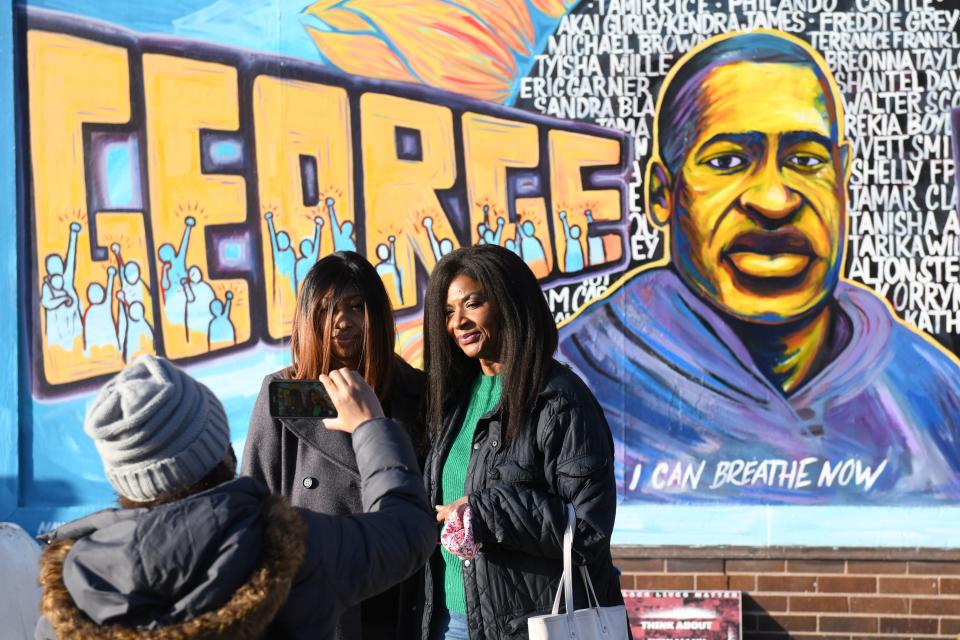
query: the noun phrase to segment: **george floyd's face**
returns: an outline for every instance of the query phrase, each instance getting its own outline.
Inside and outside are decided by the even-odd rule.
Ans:
[[[789,322],[817,308],[831,295],[840,275],[844,239],[846,143],[838,143],[823,87],[809,68],[785,64],[740,62],[720,67],[708,73],[702,91],[702,107],[694,139],[676,176],[660,171],[666,186],[652,207],[671,219],[672,260],[684,280],[721,311],[744,320],[765,323]]]

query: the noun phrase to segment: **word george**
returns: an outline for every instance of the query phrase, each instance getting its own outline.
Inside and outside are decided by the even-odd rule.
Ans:
[[[445,254],[465,244],[496,243],[520,255],[545,286],[575,283],[620,269],[628,259],[626,179],[632,159],[626,135],[591,125],[564,122],[420,87],[393,85],[331,73],[320,66],[199,43],[150,39],[148,47],[134,34],[40,13],[31,14],[25,38],[28,75],[30,221],[35,262],[28,267],[39,333],[37,374],[45,391],[112,373],[139,353],[158,353],[172,359],[191,358],[289,337],[297,294],[313,262],[334,251],[360,251],[375,265],[400,316],[419,315],[426,276]]]

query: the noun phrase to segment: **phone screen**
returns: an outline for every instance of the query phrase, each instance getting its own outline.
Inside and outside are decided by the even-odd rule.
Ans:
[[[269,399],[271,416],[279,418],[329,418],[336,417],[337,413],[324,387],[319,381],[305,380],[273,380],[269,386]]]

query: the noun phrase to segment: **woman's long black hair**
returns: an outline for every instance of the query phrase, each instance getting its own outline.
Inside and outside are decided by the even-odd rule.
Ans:
[[[456,250],[442,258],[430,275],[426,293],[424,319],[424,363],[428,376],[428,427],[433,438],[439,437],[443,427],[443,417],[462,400],[480,371],[479,359],[468,357],[447,333],[446,306],[450,283],[457,276],[463,274],[477,281],[494,308],[499,327],[496,343],[499,347],[499,362],[503,365],[501,407],[505,438],[509,440],[521,433],[538,395],[544,386],[558,342],[557,328],[535,276],[525,262],[511,251],[495,245],[477,245]]]

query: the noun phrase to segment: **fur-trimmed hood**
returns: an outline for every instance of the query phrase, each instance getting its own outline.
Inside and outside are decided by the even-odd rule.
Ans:
[[[299,515],[279,497],[271,497],[261,483],[250,478],[240,478],[191,497],[153,509],[106,510],[68,524],[47,536],[52,542],[43,552],[40,571],[42,616],[37,638],[146,638],[158,640],[200,638],[260,638],[285,601],[305,555],[305,530]]]

